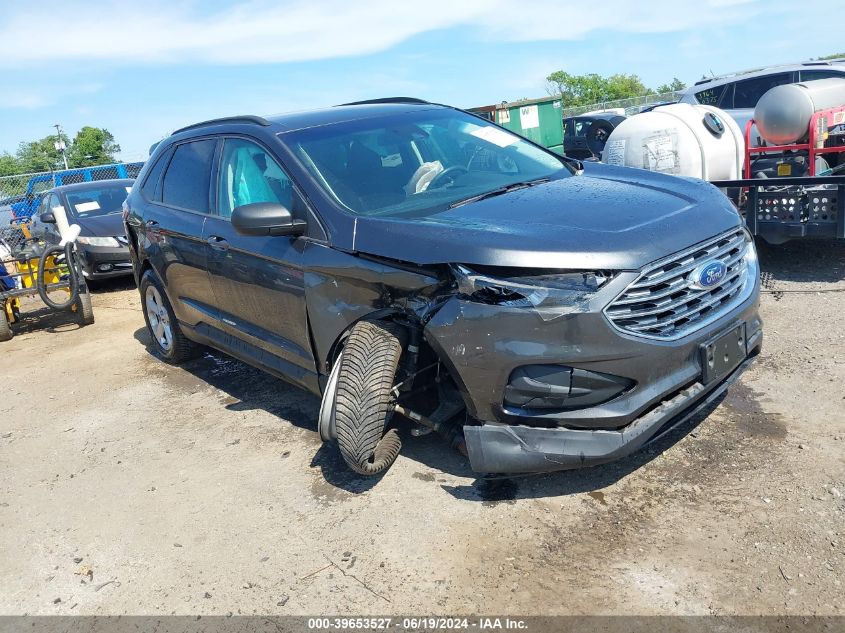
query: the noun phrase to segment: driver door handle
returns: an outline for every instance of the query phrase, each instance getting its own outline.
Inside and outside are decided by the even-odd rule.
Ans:
[[[228,250],[229,246],[228,241],[221,237],[212,235],[208,237],[206,241],[213,249],[217,250],[224,251]]]

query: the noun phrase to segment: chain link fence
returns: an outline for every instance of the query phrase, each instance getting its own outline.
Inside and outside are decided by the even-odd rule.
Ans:
[[[637,113],[644,107],[664,102],[677,102],[680,98],[682,92],[676,91],[672,91],[656,94],[652,94],[636,97],[595,103],[589,105],[563,108],[562,116],[565,118],[576,116],[589,112],[623,108],[627,117]]]
[[[13,252],[22,246],[26,239],[24,226],[39,207],[42,193],[57,186],[84,182],[128,178],[133,179],[137,177],[144,163],[140,162],[113,164],[0,177],[0,237]]]

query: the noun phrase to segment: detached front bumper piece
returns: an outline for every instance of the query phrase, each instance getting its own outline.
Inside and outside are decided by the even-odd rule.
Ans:
[[[755,359],[752,354],[726,378],[712,385],[696,382],[619,430],[599,430],[531,427],[527,426],[489,423],[478,426],[464,426],[464,434],[471,466],[474,471],[484,473],[534,473],[573,469],[597,465],[616,460],[634,452],[651,440],[684,422],[718,398]]]

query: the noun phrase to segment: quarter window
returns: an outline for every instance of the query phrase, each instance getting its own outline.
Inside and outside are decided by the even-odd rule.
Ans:
[[[162,184],[162,202],[167,205],[203,213],[209,213],[209,196],[210,174],[216,141],[211,139],[182,143],[176,147],[171,161],[167,168]]]
[[[725,91],[726,84],[721,85],[708,88],[695,93],[696,100],[702,105],[718,106],[721,98]]]
[[[234,208],[247,204],[267,202],[280,204],[292,211],[292,185],[290,180],[278,164],[265,149],[254,143],[243,139],[232,138],[224,140],[223,155],[220,169],[219,180],[218,213],[221,217],[230,218]]]
[[[155,163],[148,172],[141,189],[142,194],[148,199],[154,201],[159,201],[161,190],[159,186],[162,172],[170,155],[170,151],[165,151],[160,155]]]

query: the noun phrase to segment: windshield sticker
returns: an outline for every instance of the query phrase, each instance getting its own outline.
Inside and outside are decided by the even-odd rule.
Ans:
[[[617,139],[608,141],[603,153],[603,159],[606,164],[620,166],[624,166],[624,161],[626,146],[626,139]]]
[[[496,145],[504,148],[517,142],[517,137],[509,133],[494,127],[483,127],[471,132],[471,135]]]
[[[83,213],[88,212],[95,211],[100,209],[100,204],[96,201],[91,201],[89,202],[79,203],[75,205],[75,208],[78,213]]]

